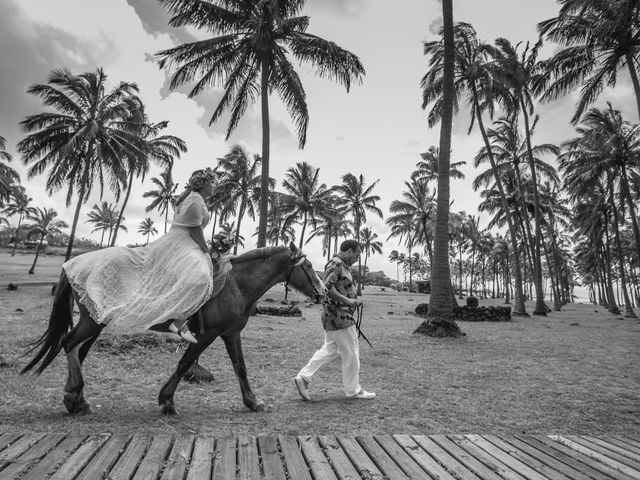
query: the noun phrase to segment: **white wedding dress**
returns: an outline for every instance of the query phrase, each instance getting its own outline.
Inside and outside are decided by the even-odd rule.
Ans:
[[[170,231],[157,240],[143,247],[113,247],[87,253],[74,258],[63,264],[63,268],[80,301],[87,309],[96,322],[130,330],[147,328],[167,321],[186,319],[198,311],[211,296],[218,293],[223,287],[231,267],[229,259],[217,259],[214,266],[210,255],[203,252],[190,235],[188,227],[207,226],[209,216],[205,203],[199,193],[191,192],[183,201],[176,210]]]

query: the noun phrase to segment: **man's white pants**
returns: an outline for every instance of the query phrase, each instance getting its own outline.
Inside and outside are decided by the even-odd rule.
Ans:
[[[298,374],[309,383],[320,368],[340,356],[342,360],[342,377],[345,393],[347,395],[354,395],[361,390],[359,383],[359,371],[360,367],[359,354],[359,344],[357,331],[355,325],[348,328],[332,331],[325,331],[325,337],[323,346],[318,350],[314,354],[305,367],[301,369]]]

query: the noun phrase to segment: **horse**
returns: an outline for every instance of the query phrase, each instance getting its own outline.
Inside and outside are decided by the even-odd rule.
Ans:
[[[252,411],[264,411],[264,402],[256,397],[248,381],[240,335],[258,299],[277,283],[286,282],[285,289],[292,287],[319,303],[326,294],[327,289],[314,271],[311,263],[302,252],[291,242],[289,246],[267,247],[252,250],[231,259],[232,267],[223,289],[204,304],[198,312],[189,319],[189,325],[198,340],[198,344],[189,344],[172,375],[160,390],[158,400],[163,415],[176,415],[174,393],[182,377],[205,349],[218,337],[222,337],[239,383],[244,404]],[[83,392],[85,385],[82,372],[82,365],[91,347],[105,326],[94,321],[71,285],[63,270],[57,286],[47,329],[39,339],[32,343],[30,353],[39,348],[38,352],[22,370],[22,374],[29,372],[39,364],[35,371],[37,376],[52,362],[62,349],[66,352],[68,375],[64,390],[64,405],[69,413],[83,415],[92,413],[90,405],[85,398]],[[74,298],[79,307],[80,318],[74,327],[72,318]]]

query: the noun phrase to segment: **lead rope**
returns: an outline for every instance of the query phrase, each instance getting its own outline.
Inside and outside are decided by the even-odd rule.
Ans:
[[[371,343],[361,329],[362,318],[363,316],[363,311],[364,307],[362,303],[358,303],[358,305],[356,308],[356,328],[358,332],[358,338],[362,337],[368,344],[372,349],[373,347]]]

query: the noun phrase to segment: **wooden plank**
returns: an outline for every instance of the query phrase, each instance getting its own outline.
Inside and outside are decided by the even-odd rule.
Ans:
[[[299,436],[298,439],[302,452],[305,458],[312,476],[314,480],[337,480],[337,479],[327,458],[321,448],[316,438],[312,436]]]
[[[578,452],[620,472],[618,475],[622,480],[622,475],[636,479],[640,476],[640,472],[597,452],[563,436],[557,435],[553,435],[548,437]]]
[[[23,433],[5,433],[0,436],[0,452],[5,449],[10,445],[13,443],[22,436],[25,434]]]
[[[124,434],[116,434],[111,436],[100,450],[82,471],[77,480],[93,480],[100,477],[111,469],[117,461],[122,453],[125,449],[131,436]]]
[[[184,478],[191,456],[193,449],[195,437],[193,434],[183,434],[177,436],[174,442],[173,446],[165,463],[164,469],[162,473],[161,480],[181,480]]]
[[[135,434],[130,440],[124,451],[111,469],[110,476],[115,479],[128,479],[132,477],[143,457],[151,441],[151,437],[148,435]]]
[[[586,447],[610,458],[640,472],[640,462],[634,460],[625,455],[623,455],[615,451],[616,447],[603,442],[604,446],[598,443],[597,438],[595,442],[581,436],[565,436],[569,439]]]
[[[624,436],[635,443],[639,445],[640,445],[640,435],[626,434]]]
[[[640,440],[637,440],[632,437],[628,435],[622,435],[618,436],[615,436],[622,439],[626,442],[630,444],[639,448],[640,448]]]
[[[383,474],[354,438],[350,437],[337,437],[337,441],[361,477],[373,480],[379,480],[384,478]]]
[[[18,457],[23,454],[43,437],[45,434],[27,434],[18,439],[6,448],[0,453],[0,470],[12,462]]]
[[[212,476],[213,480],[235,480],[236,476],[236,439],[231,437],[227,438],[218,439],[216,443]]]
[[[384,450],[404,472],[409,478],[419,480],[431,480],[431,478],[412,457],[408,452],[404,450],[402,446],[391,436],[387,435],[378,435],[373,437]]]
[[[373,438],[361,436],[362,437],[356,437],[356,439],[360,445],[373,461],[383,474],[391,480],[406,480],[408,477],[390,457],[386,453]]]
[[[599,471],[593,468],[579,459],[580,455],[573,451],[551,440],[544,436],[516,436],[517,439],[539,450],[544,452],[560,461],[585,474],[590,478],[597,480],[610,480],[610,477]],[[589,463],[594,463],[587,457],[583,458]]]
[[[636,447],[624,441],[617,437],[609,436],[602,436],[601,439],[611,444],[613,444],[623,449],[628,452],[632,452],[635,455],[640,456],[640,447]]]
[[[494,472],[463,449],[443,435],[431,435],[429,438],[464,466],[476,475],[483,480],[504,480]]]
[[[319,436],[319,442],[330,461],[339,480],[351,480],[360,479],[361,477],[356,467],[352,463],[347,455],[340,445],[335,437],[327,436]],[[374,477],[366,477],[370,479]]]
[[[134,475],[132,480],[155,480],[158,476],[168,454],[172,446],[173,440],[173,435],[158,435],[156,436],[152,436],[150,445]]]
[[[268,480],[272,479],[277,480],[286,480],[286,477],[283,465],[278,448],[277,442],[275,437],[258,437],[258,447],[262,460],[262,464],[265,477]]]
[[[572,480],[591,480],[591,477],[588,476],[580,471],[573,468],[550,455],[516,438],[510,436],[508,437],[502,437],[502,440],[516,447],[530,456],[543,463],[553,468]]]
[[[29,469],[43,457],[59,443],[64,439],[64,434],[54,434],[52,435],[46,435],[38,442],[24,453],[10,463],[0,473],[0,478],[18,478],[19,475]]]
[[[550,466],[534,457],[530,456],[526,451],[521,450],[499,437],[494,435],[485,435],[480,437],[507,454],[515,460],[520,462],[525,465],[528,469],[532,469],[536,474],[547,480],[569,480],[569,478]],[[533,478],[528,474],[527,470],[518,470],[518,472],[529,478]]]
[[[77,436],[68,436],[43,458],[20,479],[23,480],[41,480],[48,477],[51,474],[68,458],[71,453],[77,449],[81,443],[85,440],[86,436]]]
[[[584,470],[589,476],[592,476],[596,479],[617,479],[616,474],[624,475],[619,472],[595,460],[545,436],[541,435],[534,435],[532,438],[541,442],[552,448],[552,449],[560,452],[576,461],[583,464],[589,468]],[[594,476],[593,472],[597,473]]]
[[[90,461],[96,453],[108,439],[110,435],[102,434],[98,435],[90,435],[60,467],[51,478],[51,480],[68,480],[76,477],[80,472]]]
[[[196,437],[193,451],[187,477],[187,480],[195,480],[210,479],[212,474],[212,469],[215,446],[215,440],[211,437]]]
[[[478,480],[477,476],[465,467],[427,436],[419,435],[411,437],[407,435],[396,435],[395,439],[432,477],[444,480],[448,480],[454,476],[461,480]]]
[[[465,435],[466,438],[498,460],[515,472],[529,480],[547,480],[545,477],[516,458],[509,451],[505,451],[488,441],[479,435]],[[517,451],[515,448],[507,445],[508,450]]]
[[[498,474],[506,480],[524,480],[524,477],[514,471],[507,465],[497,459],[478,446],[465,436],[459,435],[446,436],[452,441],[465,450],[479,461]]]
[[[255,438],[250,436],[243,435],[238,437],[238,455],[239,480],[252,480],[260,478],[260,467],[257,446]]]
[[[303,456],[300,446],[296,437],[288,436],[279,436],[278,440],[281,448],[289,478],[304,480],[311,480],[311,475],[307,464]]]

